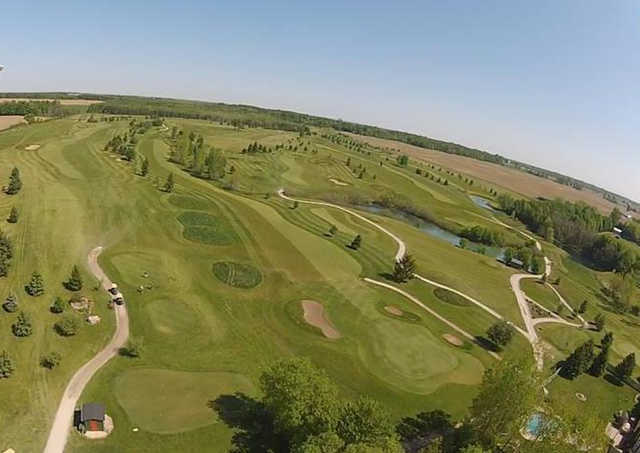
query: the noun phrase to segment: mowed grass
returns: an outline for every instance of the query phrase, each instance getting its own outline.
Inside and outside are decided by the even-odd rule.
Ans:
[[[240,392],[254,396],[257,390],[249,379],[237,373],[215,372],[189,372],[149,368],[132,368],[119,375],[115,383],[116,397],[132,422],[145,431],[162,434],[172,434],[199,428],[220,422],[210,403],[220,396]]]
[[[259,375],[275,359],[304,355],[326,370],[339,387],[341,399],[367,395],[384,403],[396,419],[428,409],[445,409],[458,418],[466,415],[484,370],[497,362],[475,343],[459,349],[446,342],[441,335],[457,333],[416,305],[392,292],[363,282],[363,276],[384,280],[391,269],[396,249],[394,241],[367,223],[336,209],[301,204],[296,209],[273,194],[281,186],[301,197],[330,199],[347,204],[392,192],[402,194],[456,225],[475,221],[486,213],[475,206],[458,186],[447,188],[376,160],[380,157],[359,155],[318,137],[304,138],[318,148],[317,154],[285,151],[249,156],[238,152],[252,141],[275,145],[295,138],[291,133],[257,129],[240,130],[203,121],[175,121],[204,135],[206,143],[224,148],[237,172],[224,176],[237,190],[222,190],[215,184],[188,176],[166,161],[167,147],[159,130],[153,129],[140,139],[137,152],[150,158],[150,176],[136,177],[131,166],[101,151],[109,137],[126,129],[126,122],[90,124],[66,120],[11,130],[0,135],[0,153],[6,178],[14,162],[20,166],[26,188],[16,197],[1,196],[0,214],[7,215],[14,202],[22,203],[23,219],[5,229],[21,245],[10,277],[1,281],[4,290],[20,291],[34,267],[41,268],[47,285],[46,297],[24,303],[36,321],[34,336],[19,341],[8,337],[12,315],[0,315],[0,327],[8,334],[0,342],[13,351],[19,369],[14,378],[0,383],[2,442],[20,451],[41,451],[63,387],[73,372],[107,341],[113,330],[113,317],[101,295],[94,298],[103,323],[93,328],[83,325],[77,338],[61,339],[49,329],[56,317],[46,310],[54,293],[66,294],[61,285],[74,262],[84,266],[87,252],[98,244],[105,247],[100,264],[126,295],[132,335],[145,345],[140,359],[114,357],[92,380],[79,401],[103,401],[117,428],[105,441],[90,442],[73,433],[67,451],[75,452],[229,451],[232,432],[206,405],[210,399],[240,391],[255,396]],[[406,240],[422,274],[478,298],[515,322],[519,322],[518,308],[508,283],[512,271],[490,258],[451,246],[400,221],[365,213]],[[464,306],[439,300],[431,286],[414,280],[402,288],[475,336],[483,336],[495,319],[474,305]],[[305,299],[320,301],[342,338],[329,341],[301,321],[301,311],[289,308]],[[233,242],[204,244],[184,239],[186,225],[214,228],[221,224],[234,238]],[[40,354],[51,347],[63,348],[63,365],[50,373],[34,365]],[[518,334],[502,355],[530,354],[530,345]],[[154,179],[162,180],[173,171],[177,185],[172,195],[158,191]],[[367,176],[359,180],[344,163],[347,156],[368,168]],[[410,319],[395,318],[382,311],[387,304],[416,315]],[[261,276],[259,284],[248,289],[230,286],[227,282],[256,282],[255,268]],[[362,234],[362,247],[356,251],[347,247],[355,234]],[[289,170],[288,159],[300,166],[291,174],[296,183],[282,176]],[[44,144],[36,153],[18,150],[34,142]],[[329,181],[332,176],[351,183],[341,188]],[[214,275],[213,263],[226,263],[219,269],[222,281]],[[334,237],[325,234],[333,223],[339,228]]]

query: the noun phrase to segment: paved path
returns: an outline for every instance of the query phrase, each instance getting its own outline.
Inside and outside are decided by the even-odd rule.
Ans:
[[[116,331],[108,345],[80,368],[73,376],[67,386],[60,402],[45,448],[43,453],[63,453],[72,424],[73,414],[80,396],[93,375],[105,364],[118,353],[118,350],[126,344],[129,334],[129,322],[126,305],[113,305],[116,318]],[[88,254],[88,266],[95,277],[100,280],[104,290],[111,288],[112,283],[98,264],[97,259],[104,248],[96,247]]]
[[[364,280],[375,285],[387,288],[400,294],[422,308],[436,318],[474,343],[477,342],[475,337],[447,319],[443,317],[423,303],[415,297],[401,289],[389,284],[368,278],[364,278]],[[488,353],[498,360],[502,360],[500,356],[494,352],[487,350]]]

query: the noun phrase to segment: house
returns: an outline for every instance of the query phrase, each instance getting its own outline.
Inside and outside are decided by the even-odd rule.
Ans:
[[[98,403],[87,403],[81,406],[79,420],[80,426],[84,428],[84,431],[90,432],[91,431],[104,431],[105,411],[105,405]]]

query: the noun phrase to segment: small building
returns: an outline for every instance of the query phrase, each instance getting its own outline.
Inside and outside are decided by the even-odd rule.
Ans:
[[[509,264],[511,266],[516,268],[521,269],[524,267],[524,263],[520,260],[516,258],[512,258]]]
[[[614,227],[613,229],[613,233],[617,234],[615,235],[620,235],[622,233],[622,229],[618,228],[619,227]]]
[[[84,430],[88,432],[93,431],[104,431],[105,411],[105,405],[98,403],[87,403],[81,406],[79,421]]]

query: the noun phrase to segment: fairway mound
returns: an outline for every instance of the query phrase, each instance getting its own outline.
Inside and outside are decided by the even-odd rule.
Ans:
[[[33,151],[37,150],[42,146],[38,144],[33,144],[25,147],[25,150],[28,151]]]
[[[218,262],[213,264],[212,269],[216,278],[222,282],[233,287],[247,289],[253,288],[259,285],[262,280],[262,274],[258,269],[251,265],[225,261],[223,262]]]
[[[452,305],[461,306],[470,306],[471,304],[468,300],[458,294],[448,290],[441,288],[435,288],[433,291],[434,295],[440,300],[444,302]]]
[[[215,400],[222,395],[229,395],[239,392],[251,395],[255,393],[255,388],[249,379],[243,375],[230,372],[190,372],[148,368],[129,368],[116,378],[115,396],[134,426],[153,433],[170,434],[188,431],[210,425],[218,421],[217,413],[209,407],[210,402]]]
[[[177,217],[178,221],[184,226],[183,235],[187,240],[203,243],[209,245],[228,245],[235,242],[236,237],[235,233],[231,227],[227,222],[220,218],[203,212],[195,211],[185,211]]]
[[[397,316],[401,316],[403,315],[403,311],[397,307],[393,306],[385,306],[384,308],[387,312]]]
[[[335,329],[329,320],[325,317],[324,308],[322,304],[318,302],[310,300],[303,300],[301,302],[304,313],[304,320],[309,324],[320,329],[325,337],[332,339],[337,339],[341,337],[340,332]]]
[[[450,334],[443,334],[442,337],[443,339],[452,345],[453,345],[457,347],[461,347],[465,344],[464,343],[461,339],[454,335]]]
[[[343,181],[339,180],[335,178],[329,178],[330,181],[336,185],[341,186],[348,186],[349,184]]]

